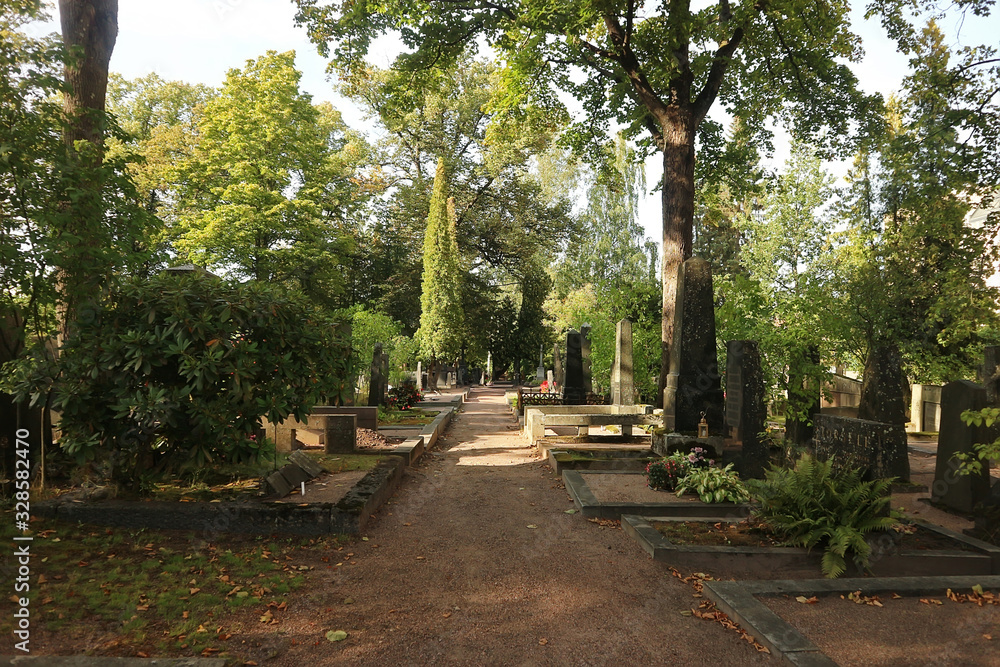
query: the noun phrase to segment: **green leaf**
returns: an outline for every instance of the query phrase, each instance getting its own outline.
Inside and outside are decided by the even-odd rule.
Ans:
[[[337,642],[342,641],[348,638],[348,633],[344,631],[340,630],[334,631],[332,630],[327,632],[325,636],[328,641],[333,642]]]

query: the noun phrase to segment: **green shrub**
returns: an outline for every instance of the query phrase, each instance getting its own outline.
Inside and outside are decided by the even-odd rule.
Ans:
[[[237,463],[255,460],[265,449],[256,434],[262,416],[275,423],[293,415],[302,420],[314,404],[324,399],[335,403],[352,391],[347,371],[348,349],[332,326],[303,302],[268,285],[232,285],[210,275],[166,275],[143,281],[127,281],[96,305],[93,316],[79,320],[56,360],[26,361],[15,370],[16,390],[22,399],[31,394],[34,400],[53,392],[53,407],[61,413],[60,446],[80,462],[97,459],[110,464],[113,480],[134,491],[145,492],[163,475],[215,461]]]
[[[736,472],[732,470],[732,463],[723,468],[711,467],[691,468],[677,485],[677,495],[680,496],[689,491],[696,493],[702,502],[711,503],[731,502],[740,503],[749,501],[750,494]]]
[[[674,490],[681,479],[687,474],[689,467],[687,456],[681,453],[675,453],[658,461],[649,462],[646,467],[647,484],[649,488],[656,490]]]
[[[808,548],[823,547],[822,570],[827,577],[834,578],[846,571],[846,560],[849,556],[860,568],[867,569],[871,550],[863,535],[870,532],[890,529],[899,522],[887,512],[891,480],[863,481],[857,471],[833,472],[832,461],[819,462],[804,454],[791,469],[771,467],[762,481],[751,481],[751,489],[761,505],[754,510],[756,518],[767,525],[772,533],[792,544]]]

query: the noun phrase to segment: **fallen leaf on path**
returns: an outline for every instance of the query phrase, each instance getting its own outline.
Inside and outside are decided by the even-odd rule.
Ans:
[[[571,510],[566,510],[564,513],[572,515],[573,514],[577,513],[577,510],[575,509],[569,509]]]
[[[804,604],[814,604],[818,603],[819,599],[815,596],[808,598],[804,596],[798,596],[794,599],[798,602]]]
[[[900,595],[896,593],[892,593],[892,599],[902,599],[903,596]]]
[[[354,600],[351,598],[346,598],[345,600],[344,598],[343,604],[348,605],[354,604]]]
[[[450,612],[446,612],[442,614],[443,618],[448,618],[453,614]]]
[[[543,638],[539,639],[539,645],[543,645],[543,646],[548,644],[548,640],[546,638]]]
[[[985,633],[982,635],[984,639],[988,640],[992,640],[992,635],[990,634],[985,634]]]
[[[339,629],[338,631],[328,631],[325,636],[328,641],[333,642],[338,642],[343,640],[348,637],[348,633]]]
[[[531,529],[537,529],[538,526],[533,524],[529,524],[531,525],[527,525],[526,528]]]
[[[425,560],[425,557],[421,556],[417,556],[416,559],[417,560]]]

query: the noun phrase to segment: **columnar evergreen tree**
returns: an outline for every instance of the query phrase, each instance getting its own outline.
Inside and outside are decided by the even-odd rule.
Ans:
[[[455,223],[454,200],[448,197],[448,176],[443,157],[437,166],[424,240],[423,267],[420,328],[418,333],[421,345],[421,354],[431,361],[432,369],[438,359],[456,359],[460,353],[462,345],[463,312],[461,306],[461,285],[463,277],[459,267],[458,247],[455,238]]]

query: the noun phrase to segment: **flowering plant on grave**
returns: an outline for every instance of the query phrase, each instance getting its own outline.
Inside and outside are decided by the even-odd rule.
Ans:
[[[696,446],[685,457],[689,467],[692,468],[704,468],[714,465],[714,460],[707,458],[708,451],[701,447]]]
[[[405,410],[413,406],[423,398],[419,390],[415,385],[407,383],[401,386],[390,389],[388,393],[388,404],[391,409]]]
[[[659,461],[650,462],[646,467],[647,483],[648,487],[655,490],[671,490],[675,489],[680,480],[684,478],[689,469],[689,464],[685,455],[679,453],[675,453]]]

